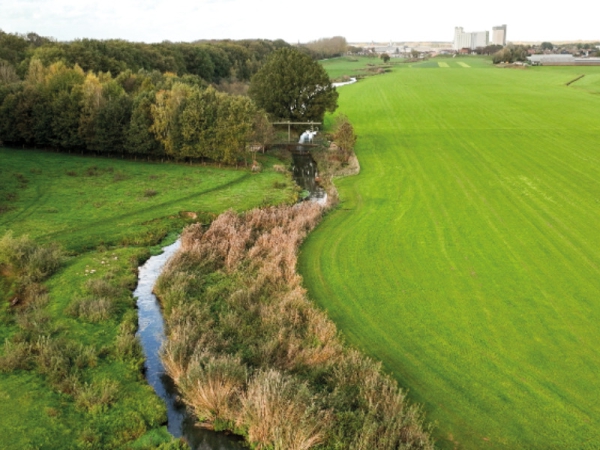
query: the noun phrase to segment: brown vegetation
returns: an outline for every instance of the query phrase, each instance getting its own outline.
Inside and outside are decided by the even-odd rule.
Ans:
[[[418,407],[409,404],[393,379],[382,373],[380,364],[344,346],[333,323],[308,300],[301,278],[296,272],[297,250],[307,233],[318,223],[324,210],[321,206],[306,202],[300,205],[256,209],[241,215],[229,211],[219,216],[206,231],[200,224],[187,227],[182,236],[182,248],[168,265],[156,287],[164,306],[168,329],[168,340],[163,350],[163,359],[166,369],[177,385],[184,400],[200,420],[241,433],[257,448],[292,449],[307,449],[315,447],[368,449],[433,448],[432,440],[422,426],[422,416]]]

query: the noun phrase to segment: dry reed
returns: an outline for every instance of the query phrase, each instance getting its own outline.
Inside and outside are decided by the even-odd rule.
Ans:
[[[308,300],[301,278],[296,272],[297,254],[300,243],[321,218],[325,208],[306,202],[298,205],[256,209],[240,215],[230,211],[221,214],[206,231],[201,225],[193,225],[184,230],[181,249],[168,265],[157,284],[156,290],[165,308],[168,336],[162,356],[166,370],[178,386],[184,400],[201,420],[226,426],[244,434],[255,448],[308,449],[317,446],[328,448],[383,449],[428,449],[434,447],[428,432],[422,427],[422,411],[408,403],[394,380],[382,373],[380,364],[343,345],[334,324]]]

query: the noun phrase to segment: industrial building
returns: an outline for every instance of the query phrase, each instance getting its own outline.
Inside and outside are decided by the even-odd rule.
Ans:
[[[453,50],[459,50],[463,48],[467,48],[473,50],[478,47],[486,47],[489,42],[489,31],[473,32],[464,32],[464,29],[461,27],[455,27],[455,32],[453,46]]]
[[[543,54],[541,55],[533,55],[526,58],[533,64],[531,65],[544,65],[548,66],[552,65],[559,66],[596,66],[600,65],[600,58],[585,58],[575,57],[570,54]]]
[[[500,26],[496,26],[492,28],[492,44],[495,45],[500,45],[505,46],[506,44],[506,37],[507,25],[505,24]]]

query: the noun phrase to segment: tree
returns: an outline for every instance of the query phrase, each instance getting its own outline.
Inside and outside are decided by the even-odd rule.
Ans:
[[[304,44],[304,46],[311,50],[319,59],[335,57],[340,56],[346,53],[348,46],[346,39],[340,36],[336,36],[331,38],[324,38]]]
[[[338,147],[342,157],[342,162],[347,163],[356,142],[357,138],[352,125],[345,115],[339,115],[336,121],[336,130],[334,134],[334,141]]]
[[[160,155],[164,154],[164,150],[159,142],[150,131],[153,124],[153,120],[151,110],[152,103],[156,93],[152,90],[147,91],[143,91],[135,97],[132,110],[132,114],[129,126],[126,132],[125,150],[131,154],[154,155]]]
[[[389,54],[385,53],[382,53],[380,56],[380,58],[384,61],[382,62],[387,63],[390,59],[390,58]]]
[[[419,56],[419,51],[414,49],[410,51],[412,58],[417,59]]]
[[[20,79],[17,74],[13,66],[5,62],[0,61],[0,84],[8,84],[20,81]]]
[[[283,48],[273,53],[262,68],[253,77],[250,85],[249,94],[255,101],[258,107],[263,109],[276,118],[303,121],[321,121],[326,111],[333,112],[337,107],[338,93],[332,85],[326,72],[320,64],[309,57],[292,48]]]
[[[541,47],[542,50],[552,50],[554,47],[552,43],[548,42],[542,42]]]
[[[132,105],[132,101],[121,88],[121,92],[114,90],[112,95],[107,95],[105,102],[98,111],[94,123],[94,144],[97,150],[104,153],[115,152],[123,152],[126,144],[127,131],[131,121]],[[104,90],[110,90],[105,87]]]
[[[150,131],[155,135],[157,140],[163,145],[167,154],[176,157],[180,156],[181,138],[181,130],[179,120],[182,105],[185,100],[193,90],[194,88],[176,81],[171,90],[161,90],[156,93],[156,102],[151,105],[151,113],[153,121]]]
[[[252,124],[252,130],[249,137],[251,144],[260,148],[264,154],[266,146],[271,143],[274,136],[274,129],[268,118],[267,114],[262,110],[257,110],[254,116]],[[258,151],[256,147],[253,151]],[[255,159],[255,154],[252,158]]]

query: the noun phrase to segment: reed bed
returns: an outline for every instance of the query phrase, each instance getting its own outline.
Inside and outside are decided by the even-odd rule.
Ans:
[[[403,392],[392,378],[382,372],[380,364],[345,345],[332,321],[309,300],[296,267],[298,248],[304,238],[318,223],[324,211],[324,207],[308,202],[297,205],[255,209],[240,215],[231,211],[222,213],[206,231],[201,225],[190,225],[182,235],[182,247],[168,265],[157,283],[156,290],[163,303],[168,329],[168,339],[163,349],[162,358],[167,371],[179,388],[183,399],[200,420],[220,429],[230,429],[245,436],[254,448],[293,449],[329,448],[372,449],[431,449],[433,444],[419,407],[408,403]]]

